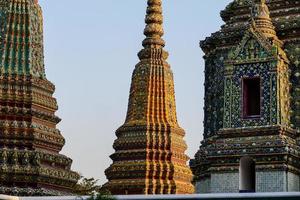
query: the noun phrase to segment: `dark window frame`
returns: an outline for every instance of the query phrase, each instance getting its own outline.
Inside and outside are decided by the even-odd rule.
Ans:
[[[261,78],[260,76],[257,76],[253,77],[243,77],[242,80],[242,117],[245,119],[251,119],[260,118],[261,116],[262,104],[261,100],[262,94],[262,83]],[[259,84],[259,106],[257,109],[260,111],[256,114],[252,114],[254,115],[249,114],[249,105],[248,107],[249,101],[249,97],[248,99],[249,94],[248,89],[249,83],[245,83],[248,81],[257,81]]]

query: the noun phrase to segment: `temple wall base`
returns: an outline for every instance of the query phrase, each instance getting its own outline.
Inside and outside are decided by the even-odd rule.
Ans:
[[[211,178],[206,178],[198,182],[196,182],[195,187],[196,193],[204,194],[205,193],[210,193],[211,189]]]
[[[287,179],[288,187],[288,192],[296,192],[300,191],[300,179],[299,175],[297,175],[293,173],[288,172],[288,181]]]
[[[300,179],[299,175],[290,172],[282,171],[257,171],[256,174],[256,192],[295,192],[300,191]],[[239,173],[233,172],[231,173],[216,173],[212,174],[210,178],[207,178],[200,181],[196,182],[196,193],[202,194],[205,193],[239,193]]]
[[[233,173],[213,173],[210,178],[205,179],[200,181],[196,183],[196,193],[235,193],[239,192],[239,174],[235,172]]]
[[[211,176],[211,193],[234,193],[239,192],[239,174],[235,172],[230,172],[232,173],[213,173]]]
[[[259,192],[290,192],[299,191],[299,181],[300,183],[299,175],[294,174],[294,173],[283,171],[265,171],[261,172],[256,172],[256,191]]]

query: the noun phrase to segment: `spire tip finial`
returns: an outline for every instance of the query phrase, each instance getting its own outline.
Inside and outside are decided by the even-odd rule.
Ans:
[[[266,4],[266,0],[253,0],[253,4],[251,13],[252,17],[252,18],[256,19],[254,18],[263,18],[270,19],[270,12],[268,6]]]
[[[265,0],[252,0],[253,3],[251,11],[251,18],[250,25],[264,34],[265,36],[273,38],[277,38],[275,28],[273,25],[270,15],[270,12]]]
[[[164,40],[161,38],[164,34],[163,25],[162,27],[163,22],[162,7],[162,0],[149,0],[147,1],[148,5],[145,20],[146,26],[144,30],[144,34],[146,38],[143,42],[143,47],[154,45],[164,46],[165,44]]]

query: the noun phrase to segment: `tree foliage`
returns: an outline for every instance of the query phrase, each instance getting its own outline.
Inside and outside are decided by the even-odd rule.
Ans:
[[[84,196],[85,195],[94,195],[96,193],[100,192],[101,188],[101,186],[96,184],[99,181],[93,178],[89,178],[81,177],[81,178],[78,183],[77,183],[73,189],[73,193]]]
[[[86,200],[114,200],[116,199],[112,197],[109,192],[103,190],[101,185],[99,185],[97,184],[98,180],[93,178],[89,178],[81,177],[81,178],[77,184],[75,186],[73,190],[73,193],[79,196],[89,196],[91,197]]]

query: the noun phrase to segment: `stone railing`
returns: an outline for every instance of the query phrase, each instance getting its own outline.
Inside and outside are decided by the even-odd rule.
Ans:
[[[229,200],[227,199],[234,200],[250,200],[254,199],[261,200],[300,200],[300,192],[293,192],[289,193],[252,193],[230,194],[205,194],[183,195],[147,195],[149,196],[140,195],[114,196],[118,200]],[[85,200],[89,197],[74,197],[76,196],[70,197],[15,197],[3,195],[0,195],[0,200]]]

